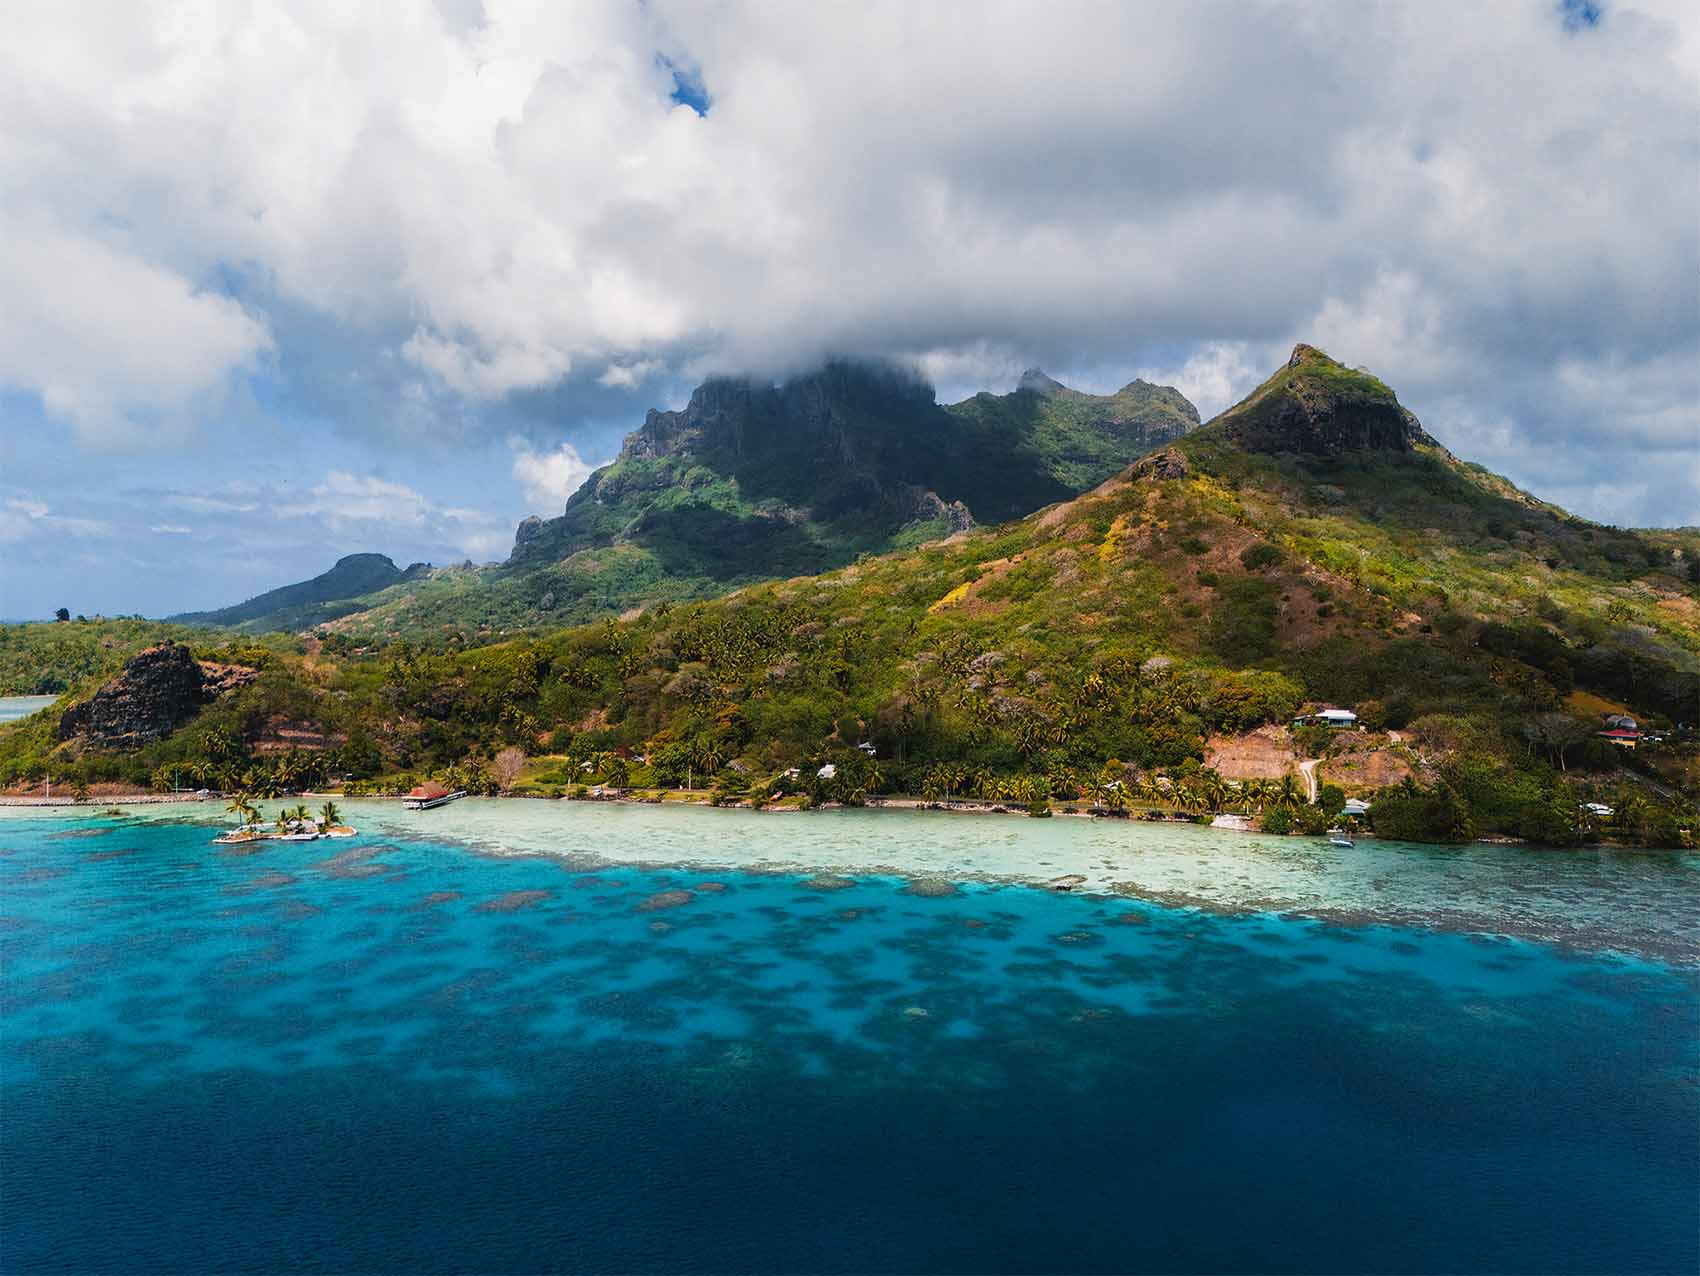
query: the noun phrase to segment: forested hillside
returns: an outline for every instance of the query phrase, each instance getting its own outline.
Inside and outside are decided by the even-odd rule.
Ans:
[[[0,762],[14,779],[47,752],[90,773],[146,776],[168,762],[194,763],[224,784],[272,784],[283,753],[263,746],[292,723],[325,737],[328,748],[291,766],[364,778],[448,770],[464,782],[506,747],[552,758],[541,782],[680,783],[713,775],[728,796],[833,763],[830,798],[899,790],[1003,793],[1034,804],[1083,794],[1107,803],[1138,794],[1161,805],[1283,809],[1253,782],[1236,788],[1204,764],[1224,738],[1271,732],[1341,789],[1372,794],[1383,831],[1445,840],[1498,831],[1558,844],[1587,835],[1577,804],[1603,795],[1625,809],[1614,834],[1662,845],[1691,836],[1695,790],[1694,707],[1700,700],[1700,621],[1693,585],[1700,535],[1618,531],[1575,518],[1446,453],[1379,382],[1303,346],[1266,385],[1215,421],[1164,446],[1090,492],[1004,526],[969,531],[818,575],[756,585],[714,601],[653,606],[639,615],[457,653],[401,643],[365,648],[331,634],[313,654],[284,655],[163,743],[123,757],[79,751],[41,724],[0,737]],[[1596,736],[1604,711],[1633,714],[1652,738],[1631,753]],[[1289,728],[1295,714],[1326,704],[1354,709],[1365,731]]]

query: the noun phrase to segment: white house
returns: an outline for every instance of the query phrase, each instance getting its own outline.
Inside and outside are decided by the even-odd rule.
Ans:
[[[1357,723],[1357,715],[1351,710],[1332,708],[1319,710],[1314,716],[1316,720],[1325,725],[1333,727],[1354,727]]]
[[[1347,798],[1341,811],[1343,815],[1357,817],[1361,817],[1367,814],[1371,805],[1365,800],[1358,798]]]
[[[817,772],[817,778],[827,780],[835,778],[836,774],[836,766],[830,762],[821,766]]]

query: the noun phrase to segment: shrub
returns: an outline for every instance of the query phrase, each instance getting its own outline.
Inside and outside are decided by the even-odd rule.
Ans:
[[[1449,786],[1425,790],[1409,785],[1381,791],[1372,807],[1370,817],[1373,828],[1378,836],[1405,841],[1450,844],[1467,842],[1475,836],[1475,826],[1467,806]]]
[[[1217,594],[1208,629],[1211,646],[1226,660],[1235,665],[1250,664],[1269,655],[1273,649],[1276,629],[1277,591],[1268,581],[1244,576],[1224,583]]]
[[[1242,566],[1248,571],[1257,572],[1281,563],[1284,557],[1279,548],[1267,542],[1258,541],[1244,549],[1239,556]]]
[[[1317,798],[1317,806],[1330,817],[1337,816],[1344,808],[1346,797],[1344,791],[1340,786],[1330,783],[1321,786]]]

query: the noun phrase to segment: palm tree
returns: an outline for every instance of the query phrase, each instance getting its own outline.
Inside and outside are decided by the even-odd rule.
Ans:
[[[226,810],[237,817],[240,823],[248,822],[246,818],[252,809],[246,795],[236,795],[227,805]]]
[[[1221,775],[1215,769],[1205,769],[1197,779],[1197,793],[1202,804],[1213,813],[1219,813],[1232,797],[1233,792]]]
[[[1194,785],[1181,780],[1174,780],[1170,786],[1170,801],[1179,808],[1188,812],[1200,809],[1206,804],[1198,788]]]
[[[340,825],[340,812],[335,803],[328,801],[322,807],[320,811],[323,826],[328,829]]]
[[[1293,809],[1305,804],[1307,800],[1306,795],[1297,776],[1291,772],[1287,772],[1281,778],[1274,792],[1272,804],[1285,809]]]
[[[708,737],[699,741],[695,748],[695,759],[706,774],[711,774],[719,770],[725,759],[723,743],[714,737]]]

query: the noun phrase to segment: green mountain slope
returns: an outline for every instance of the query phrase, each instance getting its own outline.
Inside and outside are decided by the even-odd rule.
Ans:
[[[1176,390],[1137,381],[1111,396],[1069,390],[1034,370],[1011,395],[982,394],[949,408],[937,405],[932,388],[905,370],[879,365],[835,363],[774,385],[721,377],[699,386],[682,412],[651,411],[614,461],[593,473],[554,519],[525,519],[508,562],[479,569],[430,572],[406,589],[391,591],[336,627],[365,641],[376,635],[428,638],[569,623],[651,602],[711,596],[747,582],[824,571],[857,559],[1024,515],[1101,481],[1156,444],[1179,437],[1199,423],[1196,411]]]
[[[385,554],[359,553],[342,557],[330,570],[310,580],[274,589],[227,608],[169,616],[168,622],[203,627],[233,628],[252,633],[301,629],[361,609],[357,600],[421,576],[426,568],[417,564],[403,572]]]
[[[331,738],[346,738],[361,771],[432,771],[516,746],[529,753],[629,751],[625,778],[667,784],[737,763],[756,778],[831,761],[856,789],[965,787],[1063,797],[1114,777],[1151,794],[1223,794],[1200,768],[1225,737],[1272,732],[1284,757],[1323,756],[1322,777],[1361,790],[1409,773],[1424,791],[1377,798],[1396,832],[1442,838],[1497,831],[1558,843],[1578,836],[1578,800],[1605,796],[1627,811],[1617,835],[1664,845],[1688,835],[1700,766],[1691,730],[1700,693],[1700,608],[1690,578],[1700,560],[1700,535],[1620,531],[1580,520],[1445,452],[1378,382],[1305,347],[1242,405],[1164,445],[1087,493],[1018,521],[867,559],[828,573],[754,585],[713,601],[653,607],[634,617],[453,654],[396,646],[300,674],[288,660],[202,714],[240,739],[287,711]],[[1606,709],[1629,712],[1670,738],[1630,755],[1594,737]],[[1287,732],[1293,714],[1323,703],[1357,708],[1371,733]],[[198,749],[192,729],[121,763],[140,770]]]

